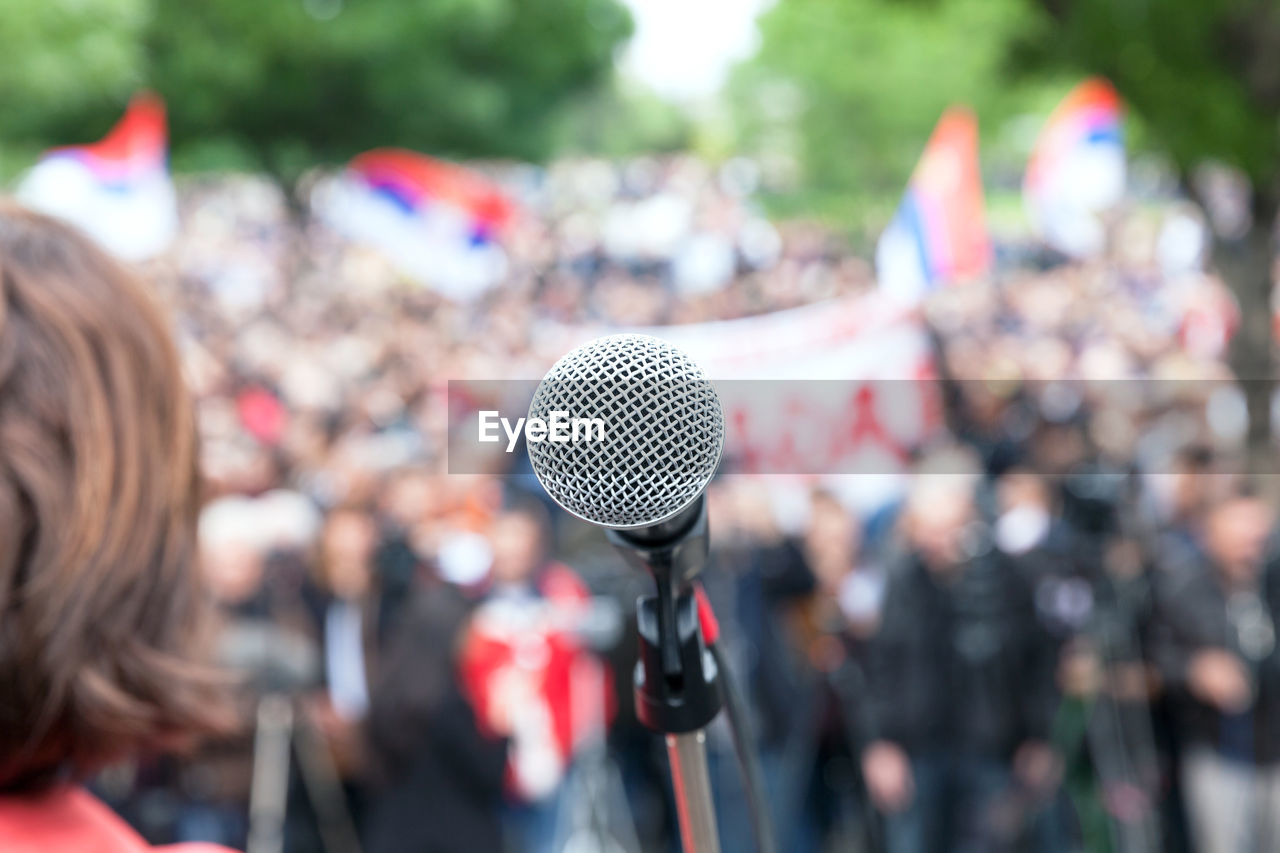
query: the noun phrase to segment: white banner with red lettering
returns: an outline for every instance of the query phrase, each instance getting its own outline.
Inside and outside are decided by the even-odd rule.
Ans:
[[[909,453],[936,434],[942,425],[931,345],[917,313],[874,293],[736,320],[627,330],[663,338],[681,348],[713,378],[725,409],[727,432],[725,456],[734,472],[782,474],[893,474],[903,471]],[[552,351],[560,354],[611,329],[567,330]]]

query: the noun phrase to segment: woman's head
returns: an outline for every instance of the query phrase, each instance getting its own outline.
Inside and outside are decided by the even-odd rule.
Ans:
[[[212,724],[214,677],[190,659],[203,602],[192,565],[198,494],[194,416],[165,318],[137,281],[85,238],[61,223],[0,200],[0,698],[0,789],[36,788],[64,775],[81,773],[136,748],[163,742]]]

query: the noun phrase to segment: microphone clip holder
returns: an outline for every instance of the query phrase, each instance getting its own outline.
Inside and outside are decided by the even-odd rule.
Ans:
[[[640,597],[636,613],[640,647],[634,678],[637,717],[648,729],[668,734],[684,734],[704,728],[718,715],[722,703],[718,669],[703,636],[692,581],[702,569],[708,556],[707,517],[702,497],[668,522],[634,531],[607,530],[608,539],[633,567],[646,569],[655,579],[656,594]]]
[[[706,646],[693,581],[706,563],[709,549],[705,503],[701,496],[687,508],[664,522],[639,529],[606,531],[608,538],[632,567],[647,570],[655,580],[656,594],[640,597],[637,609],[639,653],[634,676],[634,693],[637,716],[647,728],[665,734],[684,853],[719,853],[720,848],[706,755],[706,728],[721,709],[720,675],[714,656]]]

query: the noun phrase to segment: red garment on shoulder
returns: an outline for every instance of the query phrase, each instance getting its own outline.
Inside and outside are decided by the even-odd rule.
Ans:
[[[147,844],[133,829],[106,806],[80,787],[63,786],[41,794],[25,796],[0,796],[0,851],[7,853],[150,853],[157,850],[167,853],[232,853],[225,848],[206,843],[190,843],[155,848]]]

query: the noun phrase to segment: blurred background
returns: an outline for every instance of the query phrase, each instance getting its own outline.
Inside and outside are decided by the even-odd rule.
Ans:
[[[352,0],[0,0],[0,181],[24,203],[69,218],[138,270],[171,311],[200,418],[207,503],[201,517],[201,570],[223,616],[215,649],[237,676],[241,731],[182,758],[151,756],[105,771],[93,787],[151,841],[211,840],[262,853],[278,851],[665,851],[679,849],[661,739],[637,725],[630,697],[635,601],[650,582],[627,571],[596,530],[568,519],[537,486],[522,448],[462,473],[449,457],[449,426],[488,402],[449,381],[536,379],[568,348],[600,332],[639,328],[677,341],[719,379],[779,382],[729,403],[729,461],[707,493],[714,552],[703,579],[724,631],[720,642],[743,683],[783,851],[1280,850],[1280,672],[1274,360],[1277,207],[1280,203],[1280,7],[1269,0]],[[710,730],[711,769],[724,850],[755,849],[728,731]]]

